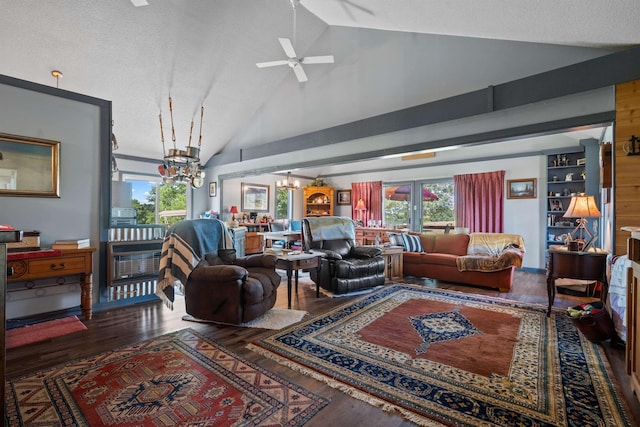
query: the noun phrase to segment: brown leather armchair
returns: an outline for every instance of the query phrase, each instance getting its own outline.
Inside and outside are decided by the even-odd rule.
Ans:
[[[206,219],[180,221],[168,230],[163,243],[157,294],[169,305],[172,306],[175,285],[180,286],[185,296],[186,312],[197,319],[233,324],[245,323],[259,317],[274,306],[281,278],[275,270],[276,256],[258,254],[241,257],[237,257],[229,231],[222,221]]]
[[[276,301],[277,291],[281,278],[275,270],[276,256],[257,254],[236,258],[235,249],[224,249],[214,253],[206,254],[204,259],[198,267],[193,270],[187,281],[185,288],[185,300],[187,313],[198,319],[209,320],[233,324],[245,323],[259,317],[273,307]]]
[[[343,294],[377,286],[385,283],[385,265],[381,249],[373,246],[356,246],[355,239],[355,226],[352,219],[345,217],[302,218],[303,245],[305,250],[313,250],[313,252],[322,254],[320,268],[310,270],[311,279],[320,286],[336,294]]]

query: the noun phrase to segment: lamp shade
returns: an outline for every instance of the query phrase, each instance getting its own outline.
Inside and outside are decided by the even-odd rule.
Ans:
[[[229,213],[236,214],[234,213],[238,213],[238,209],[236,205],[232,205],[229,210]]]
[[[563,217],[570,218],[597,218],[602,216],[596,204],[593,196],[573,196],[567,209]]]
[[[366,210],[365,204],[363,198],[359,199],[356,205],[355,210]]]

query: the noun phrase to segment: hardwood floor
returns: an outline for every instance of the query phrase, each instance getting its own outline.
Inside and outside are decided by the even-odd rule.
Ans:
[[[322,410],[305,425],[312,427],[330,425],[359,426],[407,426],[414,425],[398,415],[388,413],[351,397],[320,382],[298,373],[246,349],[246,344],[256,341],[270,332],[266,330],[206,324],[182,321],[181,317],[184,312],[182,301],[178,300],[175,310],[171,311],[158,302],[149,303],[108,311],[95,312],[92,320],[84,322],[89,329],[83,332],[13,349],[7,350],[7,377],[11,378],[71,360],[88,356],[174,331],[189,327],[218,342],[262,366],[331,400],[330,404]],[[425,286],[456,290],[543,305],[547,304],[545,276],[541,274],[517,271],[512,291],[503,294],[495,290],[464,286],[426,280],[412,280]],[[316,299],[314,290],[302,283],[306,280],[302,277],[299,290],[293,297],[292,308],[308,311],[312,315],[320,314],[357,297],[329,298],[322,296]],[[635,418],[640,422],[640,403],[631,393],[625,370],[624,350],[613,347],[606,341],[603,346]],[[593,299],[559,294],[555,302],[554,307],[565,308]],[[286,278],[279,288],[276,307],[287,308]]]

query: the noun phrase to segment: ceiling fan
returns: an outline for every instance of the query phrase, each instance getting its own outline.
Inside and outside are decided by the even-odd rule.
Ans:
[[[292,68],[299,82],[304,82],[308,80],[303,68],[302,64],[334,63],[334,55],[314,56],[298,58],[295,52],[294,47],[296,32],[296,13],[295,0],[290,0],[293,11],[293,42],[287,38],[277,38],[281,45],[287,58],[287,59],[264,62],[256,63],[257,68],[262,68],[283,65],[287,65]]]

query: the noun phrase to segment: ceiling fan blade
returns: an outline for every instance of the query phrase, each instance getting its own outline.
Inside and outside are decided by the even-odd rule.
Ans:
[[[296,58],[296,55],[293,46],[291,42],[288,38],[277,38],[280,43],[287,57],[292,58]]]
[[[334,59],[333,55],[328,55],[324,56],[319,56],[305,57],[300,60],[301,63],[308,64],[329,63],[334,63]]]
[[[304,82],[308,80],[308,79],[301,65],[298,64],[292,68],[299,82]]]
[[[288,60],[277,60],[275,61],[270,61],[266,62],[256,63],[257,68],[262,68],[288,64]]]

